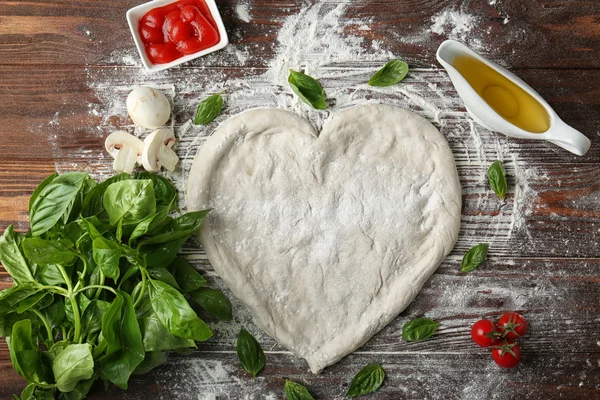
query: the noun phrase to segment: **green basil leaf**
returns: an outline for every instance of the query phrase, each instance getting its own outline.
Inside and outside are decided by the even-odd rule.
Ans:
[[[30,213],[31,235],[38,236],[46,232],[53,227],[62,219],[69,216],[71,212],[78,195],[89,177],[87,173],[81,172],[70,172],[57,177],[41,190],[32,204]]]
[[[507,183],[505,174],[503,166],[501,161],[497,160],[490,166],[487,172],[489,182],[490,186],[500,199],[504,200],[506,195],[507,189]]]
[[[201,275],[183,258],[176,258],[169,267],[179,286],[184,293],[188,293],[205,286],[207,282],[205,278]]]
[[[198,106],[196,114],[194,120],[194,125],[204,125],[209,123],[213,121],[221,112],[223,104],[223,99],[221,94],[213,94],[201,102]]]
[[[190,293],[193,299],[205,310],[219,319],[227,321],[231,321],[232,317],[232,309],[230,301],[224,293],[219,290],[210,288],[202,287]]]
[[[109,324],[110,328],[118,328],[117,332],[112,332],[111,341],[118,337],[117,342],[122,346],[117,350],[106,354],[100,361],[102,375],[119,387],[126,390],[128,386],[128,381],[130,376],[137,367],[145,358],[145,353],[140,329],[131,298],[126,292],[118,291],[117,298],[121,297],[122,306],[117,308],[121,310],[117,323]],[[113,309],[112,305],[106,312],[105,316]],[[103,320],[103,327],[102,334],[105,339],[104,331],[105,325]]]
[[[236,348],[239,359],[244,369],[254,377],[264,368],[265,362],[265,355],[260,345],[256,340],[246,329],[242,328],[238,335]]]
[[[144,348],[146,352],[171,350],[185,348],[196,348],[195,342],[192,340],[179,337],[172,335],[159,320],[155,313],[151,313],[151,314],[140,319],[140,326],[142,333]]]
[[[131,175],[127,173],[120,173],[110,178],[99,184],[87,193],[84,199],[81,212],[84,217],[89,217],[99,215],[104,211],[103,200],[106,189],[112,184],[118,182],[125,180],[132,180]]]
[[[134,241],[139,238],[143,236],[147,233],[149,229],[151,224],[153,223],[155,219],[162,218],[166,217],[167,208],[157,214],[151,215],[145,218],[139,223],[136,226],[129,238],[129,245],[131,246]]]
[[[44,188],[50,184],[57,176],[58,178],[58,173],[54,172],[42,181],[36,188],[33,192],[30,198],[29,203],[28,210],[31,215],[32,212],[32,208],[33,204],[37,198]]]
[[[92,346],[89,344],[71,344],[65,348],[57,355],[52,364],[52,368],[56,381],[56,387],[62,392],[69,392],[75,389],[78,382],[91,378],[94,372],[94,361],[92,355]]]
[[[82,293],[78,294],[76,299],[77,303],[77,308],[78,306],[80,317],[84,313],[88,306],[89,306],[90,302],[89,298]],[[65,313],[67,320],[72,323],[76,323],[75,322],[73,311],[73,303],[70,301],[65,301]]]
[[[325,97],[325,93],[319,82],[315,79],[303,73],[295,71],[290,69],[290,74],[288,78],[288,81],[292,90],[297,94],[302,101],[316,109],[322,110],[327,108]]]
[[[152,180],[146,179],[144,180],[126,180],[113,183],[108,186],[104,194],[103,204],[108,214],[111,226],[116,226],[121,220],[124,225],[138,223],[148,216],[156,213],[156,205],[153,184]]]
[[[35,281],[28,264],[21,250],[20,246],[23,240],[23,236],[14,231],[13,225],[9,225],[0,238],[0,261],[6,270],[17,283],[30,282]]]
[[[124,300],[123,296],[118,293],[110,306],[105,312],[102,321],[102,334],[103,340],[107,342],[106,354],[107,356],[122,349],[123,345],[119,332],[119,328]]]
[[[167,361],[169,355],[169,351],[153,351],[151,352],[147,352],[143,361],[136,369],[132,374],[145,374],[157,367],[163,364]]]
[[[75,263],[79,255],[61,242],[52,240],[46,240],[36,237],[34,238],[25,238],[23,241],[23,250],[25,255],[30,261],[40,265],[45,265],[56,264],[69,266]]]
[[[176,280],[166,268],[158,267],[148,267],[147,270],[152,278],[163,282],[177,289],[177,290],[181,290]]]
[[[427,318],[417,318],[403,325],[402,332],[402,336],[403,340],[407,342],[418,341],[423,340],[429,338],[434,335],[436,331],[439,326],[439,323],[431,319]]]
[[[161,210],[165,207],[169,212],[177,209],[177,191],[174,185],[167,179],[159,175],[147,172],[136,172],[134,175],[135,180],[146,179],[152,180],[153,183],[157,210]]]
[[[96,265],[98,265],[105,276],[110,278],[117,282],[120,273],[119,264],[121,253],[120,247],[114,242],[102,237],[99,237],[93,240],[93,258]]]
[[[26,298],[22,301],[17,304],[17,313],[20,314],[39,304],[38,309],[43,309],[42,305],[46,304],[47,307],[50,303],[46,303],[49,301],[51,302],[53,299],[53,295],[48,292],[39,292],[35,294]]]
[[[21,314],[11,311],[7,313],[0,313],[0,337],[10,337],[12,333],[13,328],[16,323],[21,321],[28,320],[32,323],[32,332],[38,332],[41,325],[41,322],[38,317],[33,312],[27,311]]]
[[[39,368],[39,347],[33,340],[34,337],[31,320],[27,319],[14,323],[10,339],[6,338],[9,346],[10,357],[14,368],[16,372],[30,382],[36,380],[37,372]]]
[[[63,298],[60,296],[56,296],[53,303],[48,307],[43,310],[44,315],[48,321],[52,329],[54,329],[61,326],[66,317],[64,302]]]
[[[393,85],[398,83],[404,79],[408,72],[409,68],[407,63],[403,61],[399,60],[390,60],[389,62],[372,76],[368,82],[369,86],[384,87]]]
[[[68,340],[60,340],[62,341],[55,342],[53,346],[45,353],[45,355],[52,363],[56,358],[67,346],[71,344],[72,343]]]
[[[61,285],[66,284],[64,278],[57,265],[53,264],[45,265],[40,266],[39,271],[39,279],[43,284],[48,285]]]
[[[200,211],[187,213],[173,220],[170,227],[170,231],[152,237],[141,242],[138,247],[154,244],[166,243],[189,237],[191,234],[196,232],[200,227],[203,221],[210,211],[211,210],[204,210]]]
[[[171,334],[183,338],[192,339],[198,341],[204,341],[212,337],[212,333],[207,324],[198,317],[181,293],[174,288],[163,282],[154,280],[150,280],[148,286],[150,299],[152,307],[158,318]]]
[[[96,380],[96,376],[94,374],[90,379],[86,380],[79,381],[71,392],[63,393],[62,394],[61,400],[81,400],[85,399],[91,388]],[[49,400],[53,398],[48,398]]]
[[[83,331],[89,334],[97,332],[102,329],[102,323],[104,315],[111,305],[109,302],[97,299],[93,299],[85,309],[82,315],[81,319],[81,323]]]
[[[381,386],[385,377],[385,372],[381,366],[377,364],[369,364],[360,370],[353,379],[346,396],[353,397],[360,396],[377,391]]]
[[[288,400],[314,400],[314,398],[306,388],[302,385],[292,381],[286,379],[284,387],[286,398]]]
[[[474,270],[484,263],[487,257],[489,246],[490,245],[482,243],[475,246],[468,250],[461,261],[460,272],[470,272]]]
[[[147,246],[142,250],[145,255],[147,267],[162,266],[171,264],[176,257],[181,247],[187,240],[189,236],[187,236],[180,239],[166,243],[156,244],[158,245]]]

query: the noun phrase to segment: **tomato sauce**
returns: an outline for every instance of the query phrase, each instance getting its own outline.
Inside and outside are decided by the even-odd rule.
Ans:
[[[152,9],[141,17],[139,21],[139,34],[145,46],[147,55],[153,64],[163,64],[171,62],[186,55],[194,54],[218,44],[220,40],[220,35],[216,24],[209,9],[204,0],[180,0],[169,5]]]

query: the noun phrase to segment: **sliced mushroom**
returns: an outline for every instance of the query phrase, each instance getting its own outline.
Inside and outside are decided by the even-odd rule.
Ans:
[[[144,141],[144,148],[142,154],[142,162],[145,169],[149,172],[158,172],[162,166],[163,167],[170,172],[173,172],[179,160],[178,156],[176,154],[172,149],[172,147],[175,142],[175,137],[173,131],[169,129],[163,128],[155,131],[146,137]]]
[[[122,131],[116,131],[108,136],[105,141],[105,147],[107,151],[114,159],[113,167],[116,172],[123,172],[132,173],[136,163],[141,164],[141,158],[144,148],[144,142],[129,133]]]

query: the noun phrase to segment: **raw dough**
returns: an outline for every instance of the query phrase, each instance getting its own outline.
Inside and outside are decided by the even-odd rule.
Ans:
[[[313,373],[318,373],[358,348],[404,310],[455,244],[459,230],[461,210],[461,188],[452,154],[444,138],[433,125],[410,111],[386,105],[368,104],[350,108],[333,116],[325,125],[319,137],[308,121],[294,113],[278,109],[254,109],[235,116],[223,123],[199,150],[189,175],[187,204],[190,210],[213,208],[199,235],[211,264],[234,294],[249,309],[258,325],[281,344],[307,360]]]

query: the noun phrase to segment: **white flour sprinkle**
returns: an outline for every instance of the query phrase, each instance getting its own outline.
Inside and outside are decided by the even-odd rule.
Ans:
[[[245,22],[250,22],[251,20],[248,4],[238,4],[235,9],[237,14],[238,18]]]

